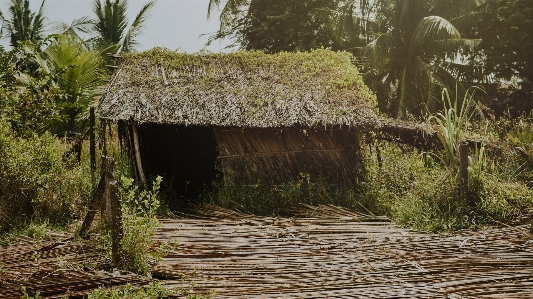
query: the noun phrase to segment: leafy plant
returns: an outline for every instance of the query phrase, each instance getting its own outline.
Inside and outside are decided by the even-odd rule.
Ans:
[[[214,292],[210,292],[206,294],[195,294],[193,291],[193,284],[188,290],[174,288],[168,289],[158,281],[154,281],[145,287],[137,288],[128,283],[126,286],[110,289],[100,288],[96,290],[88,296],[88,299],[118,299],[122,298],[135,299],[154,299],[171,297],[185,297],[191,299],[209,299],[214,297]]]
[[[63,162],[63,151],[60,142],[48,133],[39,136],[35,134],[27,137],[17,136],[10,128],[6,121],[0,118],[0,178],[0,231],[5,232],[33,222],[35,226],[35,231],[39,236],[43,223],[56,224],[65,224],[74,217],[81,214],[83,206],[90,194],[91,185],[87,169],[82,165]]]
[[[38,292],[37,290],[34,296],[30,296],[27,291],[25,286],[22,286],[21,289],[22,294],[24,294],[19,298],[22,299],[42,299],[42,295],[41,297],[39,290]]]
[[[38,43],[44,39],[44,31],[46,26],[44,12],[44,6],[45,0],[42,1],[39,11],[36,13],[31,11],[30,6],[30,0],[11,0],[9,8],[9,18],[4,18],[4,15],[0,11],[0,17],[3,21],[2,28],[7,30],[7,34],[10,40],[10,45],[16,48],[19,42],[28,41],[34,43]]]
[[[162,177],[157,177],[152,186],[152,190],[147,190],[139,191],[138,186],[133,183],[133,179],[123,176],[120,180],[119,197],[122,207],[123,224],[124,234],[121,243],[121,267],[126,270],[142,274],[149,273],[151,262],[160,258],[160,251],[154,249],[155,244],[153,239],[156,229],[161,225],[155,216],[160,203],[158,197]]]
[[[442,96],[444,104],[444,109],[443,113],[438,113],[429,117],[427,121],[436,132],[439,139],[444,149],[444,155],[443,160],[453,173],[454,175],[458,171],[459,159],[458,153],[460,144],[466,136],[469,124],[478,111],[477,106],[471,94],[466,95],[464,100],[461,104],[457,98],[452,100],[447,90],[446,89],[442,91]]]
[[[118,53],[125,52],[131,52],[138,43],[137,38],[141,31],[150,11],[155,6],[155,0],[150,1],[145,4],[138,13],[132,23],[128,26],[127,10],[128,4],[128,0],[96,0],[94,3],[94,8],[93,10],[96,15],[94,22],[94,29],[98,34],[96,41],[103,49],[107,48],[106,52]],[[112,48],[108,48],[111,44]]]

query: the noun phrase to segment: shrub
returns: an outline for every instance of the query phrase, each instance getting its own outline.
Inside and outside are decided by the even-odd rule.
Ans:
[[[145,287],[137,288],[132,286],[131,284],[121,287],[109,289],[100,288],[96,290],[88,296],[88,299],[118,299],[122,298],[135,299],[154,299],[172,297],[185,297],[191,299],[206,299],[213,298],[215,292],[211,292],[207,294],[193,294],[193,286],[187,290],[183,290],[175,288],[167,289],[164,285],[157,281],[154,281]]]
[[[6,121],[0,119],[0,178],[0,231],[4,233],[15,228],[23,226],[31,221],[37,223],[66,224],[69,220],[81,215],[86,202],[90,195],[91,184],[87,169],[76,163],[66,163],[62,161],[63,150],[59,141],[47,133],[40,136],[36,135],[21,137],[14,135]]]
[[[471,157],[469,186],[475,205],[470,207],[460,197],[456,180],[449,180],[452,174],[446,166],[440,163],[440,158],[427,154],[420,154],[415,151],[402,151],[394,144],[384,143],[381,151],[384,164],[379,169],[378,162],[367,154],[367,177],[363,191],[356,200],[376,214],[385,214],[398,224],[413,228],[422,231],[433,232],[457,230],[473,225],[494,224],[494,220],[499,221],[508,221],[517,217],[528,207],[533,207],[533,190],[529,189],[524,183],[505,175],[500,171],[501,167],[489,167],[489,162],[494,164],[494,159],[490,155],[480,159],[480,151],[472,153]]]
[[[155,244],[153,239],[156,229],[161,225],[155,216],[160,203],[158,199],[161,177],[156,178],[150,191],[145,190],[140,191],[137,185],[133,184],[133,179],[123,176],[119,180],[120,184],[119,191],[119,198],[122,207],[123,225],[124,233],[121,245],[121,268],[130,271],[141,274],[149,273],[151,260],[159,258],[159,250],[152,250]],[[149,254],[150,250],[153,253]]]

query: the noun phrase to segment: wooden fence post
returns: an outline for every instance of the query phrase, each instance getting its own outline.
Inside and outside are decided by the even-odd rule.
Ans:
[[[122,216],[120,203],[117,195],[118,193],[118,185],[113,172],[108,172],[106,182],[105,200],[103,203],[102,210],[106,212],[104,214],[105,216],[106,230],[111,232],[112,246],[112,261],[114,265],[120,265],[120,244],[123,235]],[[107,158],[113,160],[113,165],[115,161],[111,158]]]
[[[462,199],[467,205],[471,204],[469,196],[468,179],[468,163],[469,145],[467,141],[462,141],[459,146],[460,166],[460,190]]]
[[[96,148],[95,127],[95,112],[94,107],[90,107],[89,125],[90,125],[89,131],[90,137],[90,161],[91,177],[93,184],[95,180],[96,164]]]
[[[97,210],[100,208],[103,213],[107,231],[111,231],[112,243],[112,256],[113,264],[116,265],[120,264],[120,244],[123,235],[122,216],[120,203],[118,197],[118,184],[115,178],[114,173],[115,163],[114,159],[110,157],[102,156],[101,177],[90,204],[89,210],[80,229],[79,235],[83,238],[87,237],[87,233],[96,215]]]

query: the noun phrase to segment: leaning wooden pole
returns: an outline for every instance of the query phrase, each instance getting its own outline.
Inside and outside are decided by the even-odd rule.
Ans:
[[[138,133],[138,129],[136,124],[132,122],[132,127],[133,143],[134,149],[135,162],[139,177],[143,186],[146,186],[146,178],[142,167],[142,163],[140,150]]]
[[[113,173],[115,165],[115,162],[112,158],[103,156],[101,164],[101,175],[99,183],[94,193],[86,216],[78,234],[81,238],[86,238],[89,230],[95,217],[97,212],[101,207],[107,192],[109,183],[114,180],[114,175]]]

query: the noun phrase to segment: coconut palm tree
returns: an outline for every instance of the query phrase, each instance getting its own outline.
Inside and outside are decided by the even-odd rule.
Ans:
[[[94,0],[94,12],[97,17],[94,22],[94,30],[98,33],[97,43],[102,47],[113,46],[111,51],[116,53],[132,51],[138,43],[136,39],[141,32],[144,23],[150,11],[154,6],[156,2],[155,0],[150,1],[143,6],[132,23],[128,25],[129,22],[127,16],[128,0]]]
[[[63,91],[64,95],[60,100],[61,114],[65,116],[66,122],[62,123],[58,123],[51,129],[57,134],[62,134],[66,132],[76,132],[81,133],[86,125],[83,119],[80,121],[79,117],[84,115],[84,114],[98,92],[98,88],[102,86],[105,74],[101,52],[88,49],[83,42],[77,35],[67,32],[65,32],[47,47],[40,62],[42,72],[46,74],[56,74],[58,87]]]
[[[409,114],[420,116],[428,112],[436,112],[441,105],[441,89],[446,88],[454,98],[460,99],[464,98],[464,89],[445,67],[457,58],[463,49],[474,47],[480,41],[462,38],[459,29],[469,25],[480,12],[485,0],[347,0],[343,2],[352,3],[355,9],[364,4],[368,7],[372,7],[376,3],[392,2],[394,13],[389,26],[390,30],[383,32],[371,32],[373,39],[366,47],[364,55],[371,60],[371,71],[366,74],[366,81],[373,88],[377,95],[380,110],[399,117],[405,117]],[[374,12],[365,22],[377,21],[380,15]],[[336,32],[344,30],[347,26],[333,26]],[[358,22],[358,17],[352,19]]]
[[[7,19],[0,11],[0,17],[3,23],[2,26],[2,31],[7,31],[7,37],[9,38],[11,46],[16,47],[19,42],[24,41],[29,41],[35,44],[37,44],[45,38],[44,34],[46,25],[43,7],[44,9],[45,0],[42,1],[40,8],[38,12],[32,12],[29,6],[29,0],[10,0],[9,13]]]

